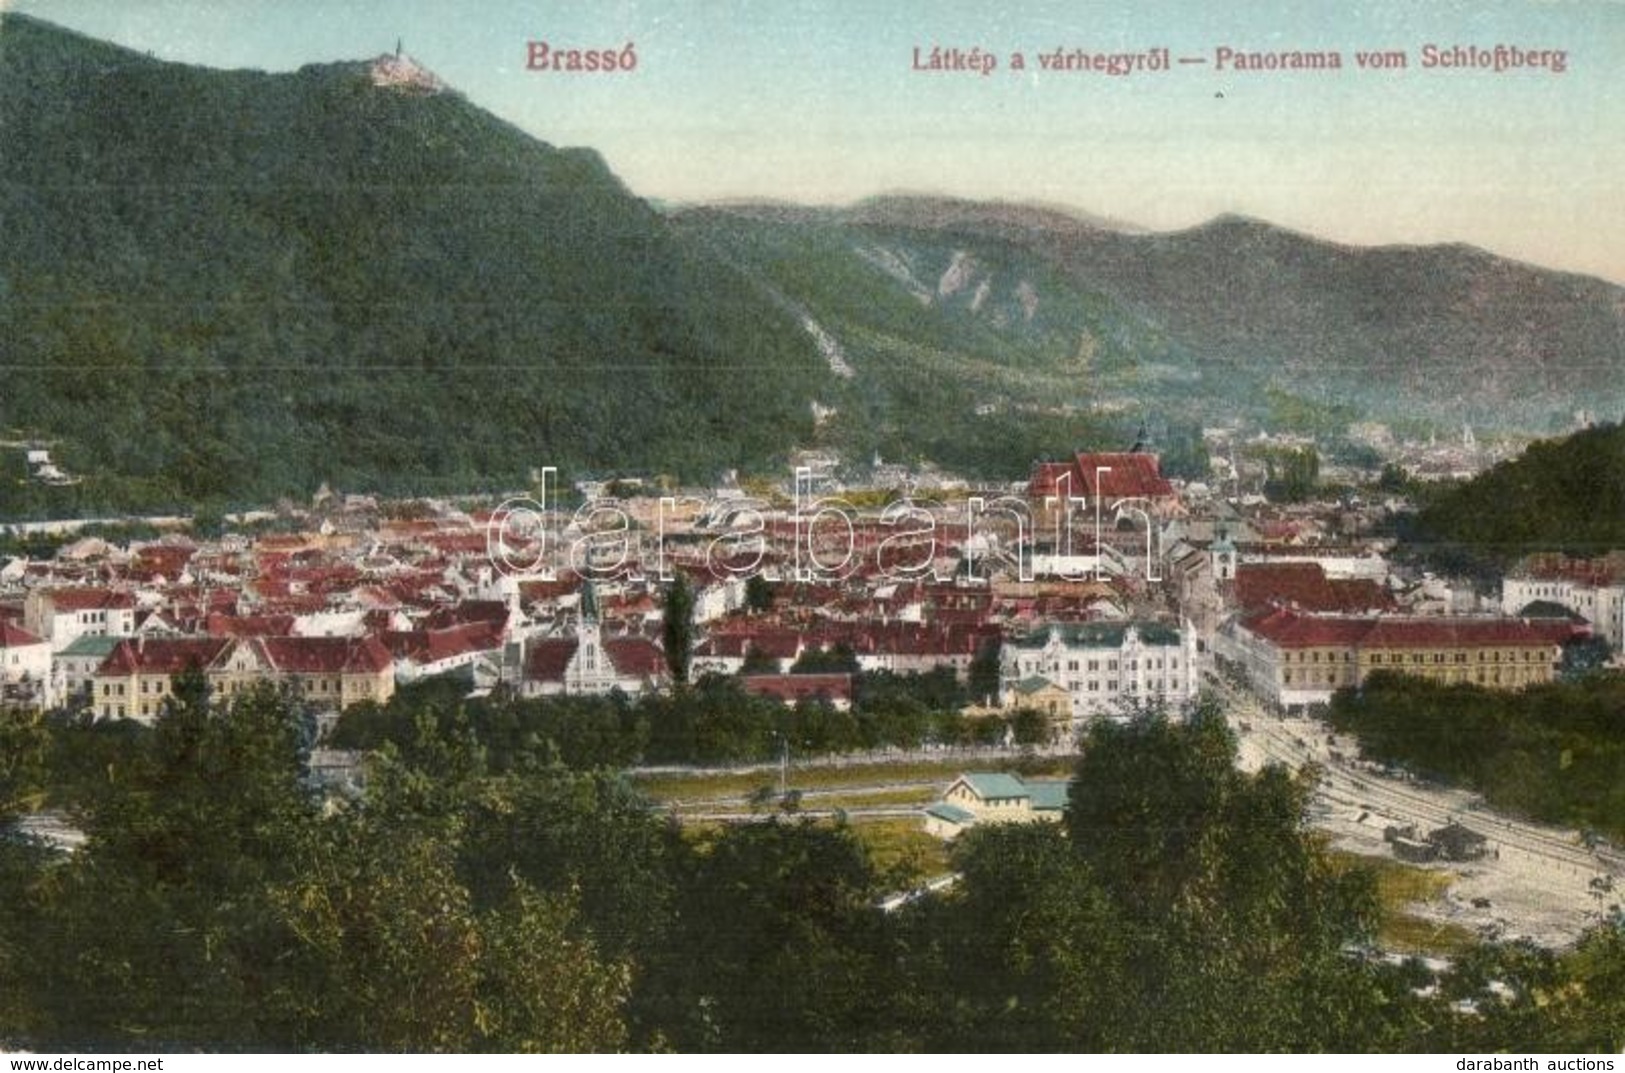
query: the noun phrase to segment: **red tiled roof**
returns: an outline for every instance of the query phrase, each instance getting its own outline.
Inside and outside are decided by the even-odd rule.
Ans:
[[[125,592],[116,592],[101,588],[67,588],[53,590],[45,594],[49,599],[56,613],[91,610],[134,608],[133,594]]]
[[[799,651],[801,636],[798,632],[785,630],[757,630],[759,631],[714,634],[696,648],[696,654],[713,657],[727,657],[742,658],[753,648],[765,656],[780,659],[793,659]]]
[[[1235,581],[1236,602],[1245,611],[1253,611],[1273,603],[1295,606],[1305,611],[1350,613],[1364,611],[1391,610],[1395,605],[1391,595],[1376,582],[1369,579],[1329,579],[1321,564],[1316,562],[1243,563],[1237,567]]]
[[[0,619],[0,648],[14,648],[45,644],[46,642],[6,619]]]
[[[369,636],[360,638],[336,637],[262,637],[253,641],[274,670],[281,673],[300,674],[366,673],[379,674],[394,666],[389,651],[377,638]]]
[[[509,607],[505,602],[493,600],[466,600],[452,606],[437,608],[425,616],[422,624],[425,629],[440,629],[469,624],[480,623],[493,626],[500,630],[505,628],[509,615]]]
[[[536,640],[530,643],[527,649],[525,664],[525,678],[532,681],[553,682],[562,681],[569,664],[578,649],[578,641],[573,638]]]
[[[501,630],[487,623],[475,622],[442,629],[385,632],[380,639],[393,656],[420,664],[432,663],[471,653],[494,651],[502,646]]]
[[[1532,556],[1525,563],[1528,576],[1538,580],[1563,580],[1591,587],[1607,587],[1625,582],[1625,552],[1615,551],[1600,559],[1572,559],[1560,553],[1545,553]]]
[[[627,637],[607,639],[602,645],[617,673],[624,677],[661,678],[667,675],[668,670],[662,649],[650,641],[642,638]]]
[[[1467,647],[1553,645],[1547,631],[1534,628],[1521,620],[1443,619],[1379,619],[1361,641],[1365,647]]]
[[[295,620],[292,615],[254,615],[236,616],[217,613],[210,613],[204,622],[204,631],[214,637],[243,637],[286,636],[290,634]]]
[[[1172,485],[1161,475],[1158,455],[1141,452],[1079,452],[1070,463],[1036,463],[1029,482],[1029,495],[1036,497],[1066,494],[1073,496],[1114,500],[1129,498],[1164,498],[1176,495]],[[1062,481],[1069,473],[1071,482]]]
[[[668,674],[662,650],[647,639],[632,637],[618,637],[603,640],[603,650],[618,677],[626,678],[661,679]],[[526,680],[549,682],[562,681],[569,664],[580,644],[575,637],[534,641],[528,647],[525,664]]]
[[[766,697],[790,704],[803,699],[849,700],[852,692],[852,675],[843,673],[819,673],[815,674],[765,674],[744,676],[741,680],[743,689],[749,694]]]
[[[96,673],[100,676],[128,676],[139,673],[173,675],[194,667],[205,669],[220,657],[235,641],[227,638],[153,638],[122,640],[101,664]]]
[[[1271,608],[1243,620],[1243,627],[1283,648],[1334,647],[1392,648],[1552,646],[1552,630],[1514,619],[1355,617],[1328,617],[1300,614],[1284,608]]]

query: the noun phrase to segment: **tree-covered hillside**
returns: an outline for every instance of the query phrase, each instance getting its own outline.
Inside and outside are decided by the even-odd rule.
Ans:
[[[95,507],[308,493],[323,481],[389,491],[521,484],[532,466],[648,468],[701,478],[725,466],[764,466],[811,430],[810,407],[830,373],[801,326],[712,259],[695,254],[590,151],[552,149],[453,94],[374,86],[366,63],[309,67],[289,75],[207,70],[155,60],[8,14],[0,38],[0,278],[1,432],[53,439],[65,468],[91,480],[39,505]]]
[[[1625,426],[1604,424],[1563,439],[1533,443],[1524,454],[1440,495],[1420,512],[1407,543],[1411,549],[1448,566],[1502,568],[1528,554],[1558,550],[1579,557],[1595,557],[1625,546]]]

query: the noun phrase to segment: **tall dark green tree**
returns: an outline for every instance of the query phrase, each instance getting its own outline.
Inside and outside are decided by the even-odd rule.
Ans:
[[[689,682],[694,638],[694,595],[692,585],[685,573],[678,572],[675,578],[667,587],[664,601],[663,624],[663,644],[665,657],[673,682],[682,687]]]
[[[759,573],[753,573],[746,579],[745,604],[749,611],[758,613],[771,610],[774,602],[773,586]]]

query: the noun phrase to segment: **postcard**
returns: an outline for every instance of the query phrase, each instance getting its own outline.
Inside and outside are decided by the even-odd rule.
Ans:
[[[1447,1053],[1477,1069],[1499,1052],[1586,1054],[1625,1047],[1625,221],[1625,5],[1604,0],[1407,3],[747,2],[0,0],[0,1048],[69,1054],[653,1052]]]

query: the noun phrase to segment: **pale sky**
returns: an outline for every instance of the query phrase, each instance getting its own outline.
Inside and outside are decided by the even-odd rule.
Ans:
[[[1239,212],[1334,240],[1362,244],[1464,241],[1533,263],[1625,280],[1625,2],[1359,3],[1030,2],[970,3],[953,0],[765,0],[446,3],[416,0],[9,0],[10,8],[174,61],[277,71],[404,48],[474,102],[551,144],[595,147],[636,194],[679,202],[755,196],[830,204],[901,190],[1060,204],[1162,230],[1190,226],[1223,212]],[[1037,55],[1057,48],[1115,52],[1162,48],[1208,62],[1125,76],[1040,70]],[[1565,51],[1566,71],[1422,69],[1423,47]],[[528,41],[564,48],[635,48],[639,66],[628,74],[526,71]],[[1341,72],[1215,71],[1217,48],[1239,51],[1339,50]],[[993,49],[1000,68],[990,75],[913,71],[933,46]],[[1405,49],[1405,71],[1360,70],[1356,51]],[[1027,72],[1008,69],[1013,51],[1024,53]]]

